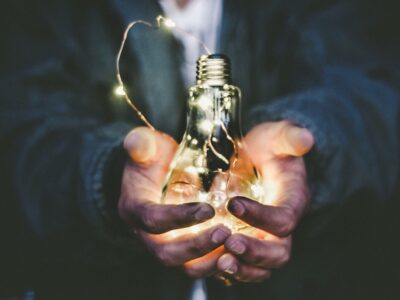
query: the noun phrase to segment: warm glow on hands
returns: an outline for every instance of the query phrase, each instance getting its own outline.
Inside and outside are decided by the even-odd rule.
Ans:
[[[126,163],[123,173],[121,193],[118,205],[118,209],[120,217],[142,242],[150,252],[165,266],[181,266],[190,261],[203,256],[223,245],[224,241],[232,234],[229,229],[222,225],[218,224],[203,230],[196,232],[187,231],[178,235],[172,236],[168,233],[176,229],[183,228],[201,223],[213,217],[215,212],[209,204],[199,202],[182,204],[159,204],[163,181],[177,147],[176,143],[171,137],[145,127],[139,127],[130,132],[125,139],[124,146],[131,160]],[[209,273],[211,268],[215,270],[215,263],[208,269],[203,269],[204,274]],[[202,259],[206,265],[210,265],[207,259]]]
[[[227,239],[225,246],[227,253],[220,257],[217,263],[220,271],[238,281],[253,282],[261,281],[269,277],[272,269],[279,268],[286,264],[290,258],[291,246],[291,234],[301,218],[309,202],[309,193],[307,184],[306,171],[302,155],[306,154],[313,147],[314,141],[312,134],[306,129],[297,127],[286,121],[261,124],[248,133],[245,139],[250,156],[261,173],[266,195],[269,205],[265,205],[242,197],[237,197],[230,200],[228,207],[229,211],[234,215],[257,229],[251,236],[239,234],[234,234]]]

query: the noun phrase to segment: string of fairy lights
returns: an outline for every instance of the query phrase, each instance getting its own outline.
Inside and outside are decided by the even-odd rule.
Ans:
[[[120,69],[120,62],[123,51],[130,31],[134,29],[134,27],[138,25],[142,25],[148,27],[152,29],[159,29],[164,28],[170,30],[175,30],[179,31],[193,39],[197,41],[202,47],[207,54],[211,54],[209,49],[205,43],[194,35],[177,26],[175,22],[170,19],[160,15],[157,16],[155,24],[142,20],[136,20],[128,24],[123,34],[123,37],[117,54],[116,61],[116,76],[118,84],[114,91],[115,94],[124,98],[126,102],[136,113],[141,121],[148,127],[153,130],[156,130],[153,126],[144,115],[137,107],[131,99],[127,93],[125,88]]]

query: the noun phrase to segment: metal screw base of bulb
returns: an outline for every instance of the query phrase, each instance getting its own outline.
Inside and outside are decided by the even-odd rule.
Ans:
[[[228,57],[224,55],[220,54],[213,54],[211,55],[204,55],[199,58],[197,62],[197,74],[196,78],[197,80],[197,84],[206,84],[212,86],[221,86],[225,84],[230,84],[231,80],[231,76],[230,61]]]

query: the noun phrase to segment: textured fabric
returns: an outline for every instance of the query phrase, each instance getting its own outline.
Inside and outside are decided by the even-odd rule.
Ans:
[[[1,2],[0,95],[0,179],[1,197],[0,219],[1,245],[0,292],[10,294],[32,289],[38,299],[185,299],[191,283],[180,271],[159,266],[118,224],[115,209],[124,158],[121,142],[128,131],[140,123],[127,105],[112,94],[115,87],[114,59],[124,28],[131,21],[139,18],[151,21],[162,12],[156,1],[122,0],[6,1]],[[273,273],[272,279],[262,284],[240,285],[228,290],[209,279],[209,299],[393,299],[397,270],[392,258],[395,222],[384,217],[381,210],[397,186],[399,162],[399,79],[397,19],[387,13],[396,11],[390,2],[356,1],[245,1],[233,0],[224,2],[219,49],[231,58],[234,82],[241,87],[243,94],[242,108],[244,125],[248,128],[262,121],[288,119],[313,131],[317,145],[306,158],[312,195],[312,206],[295,234],[292,260],[286,267]],[[130,94],[156,127],[179,139],[184,129],[186,93],[180,72],[181,47],[170,33],[154,31],[141,27],[129,36],[129,44],[123,56],[122,71]],[[398,206],[391,201],[389,207],[393,215]]]

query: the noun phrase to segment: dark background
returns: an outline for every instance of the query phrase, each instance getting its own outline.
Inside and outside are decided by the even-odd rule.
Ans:
[[[299,268],[304,270],[304,278],[315,271],[310,265],[318,265],[320,270],[324,270],[324,280],[317,285],[312,279],[305,283],[305,287],[293,290],[306,299],[400,299],[400,194],[398,190],[390,200],[378,206],[367,192],[354,195],[354,200],[345,207],[342,214],[325,228],[324,234],[310,238],[306,237],[305,229],[313,226],[314,218],[306,219],[296,234],[294,242],[294,256],[290,267],[277,272],[289,282],[296,285],[296,278],[292,277],[291,268]],[[33,287],[42,298],[50,299],[59,293],[62,299],[92,299],[84,293],[77,295],[68,291],[85,290],[91,286],[114,286],[109,298],[117,294],[119,287],[130,285],[132,294],[151,293],[156,292],[152,283],[165,275],[150,258],[132,262],[135,269],[127,269],[124,264],[113,266],[91,266],[82,268],[79,256],[73,256],[81,251],[75,244],[67,245],[64,240],[84,240],[87,235],[79,220],[70,232],[71,236],[59,236],[45,242],[33,235],[21,215],[14,198],[9,177],[8,162],[0,158],[0,299],[22,294]],[[12,75],[17,69],[23,69],[25,57],[29,62],[30,52],[36,52],[35,44],[47,36],[33,36],[22,42],[18,52],[11,56],[7,49],[7,44],[19,39],[14,35],[20,33],[24,26],[36,26],[34,19],[35,12],[25,9],[24,1],[0,1],[0,80]],[[371,41],[387,50],[388,60],[400,57],[400,22],[398,1],[363,1],[363,15],[371,21],[368,29]],[[262,288],[247,285],[235,291],[239,295],[255,295],[271,287],[285,289],[274,277]],[[139,278],[148,278],[147,285],[137,286],[133,283]],[[82,7],[97,5],[96,1],[82,1]],[[2,114],[2,126],[7,130],[4,120],[13,116]],[[320,211],[317,218],[323,219],[326,212]],[[221,293],[232,293],[217,285]],[[176,279],[168,279],[185,281],[182,275],[177,275]],[[45,6],[48,1],[32,0]],[[98,297],[104,297],[104,290],[100,289]],[[115,277],[116,273],[124,275],[121,282],[121,276]],[[288,290],[287,298],[293,297]],[[312,274],[311,279],[320,275]],[[125,252],[121,251],[121,256],[126,256]],[[400,82],[394,83],[400,88]],[[312,259],[305,259],[303,254]],[[320,1],[322,5],[328,1]],[[71,257],[64,253],[72,253]]]

